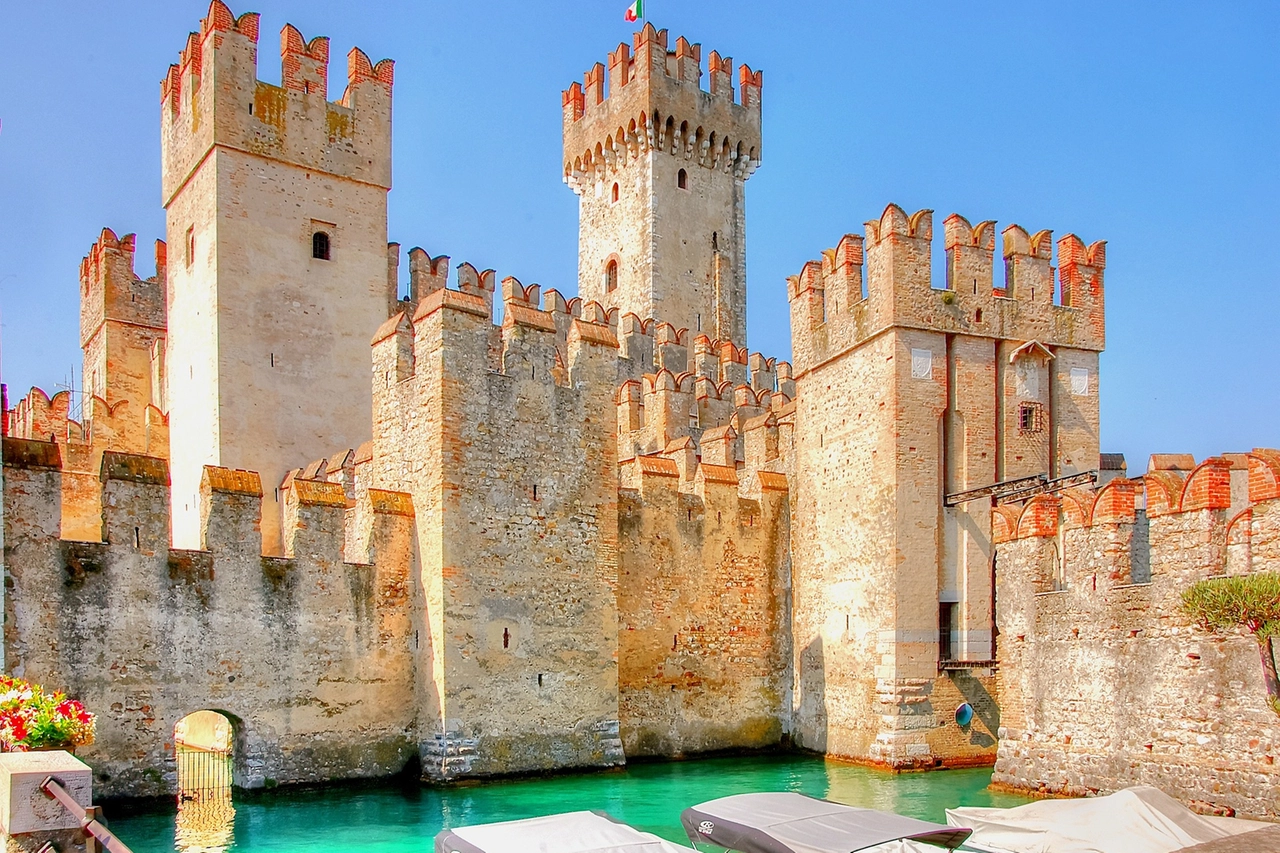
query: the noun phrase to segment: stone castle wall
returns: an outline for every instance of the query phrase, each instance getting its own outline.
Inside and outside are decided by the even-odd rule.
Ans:
[[[994,782],[1015,789],[1084,796],[1140,784],[1152,785],[1197,807],[1273,819],[1280,815],[1276,753],[1280,743],[1280,720],[1268,705],[1257,642],[1243,630],[1223,635],[1205,633],[1180,612],[1181,592],[1201,579],[1277,569],[1280,514],[1280,453],[1258,449],[1248,456],[1248,505],[1232,513],[1232,461],[1212,458],[1191,471],[1157,470],[1139,480],[1115,479],[1097,491],[1078,490],[1035,498],[1019,510],[1001,508],[995,515],[1002,726]]]
[[[439,714],[424,721],[424,771],[438,776],[481,775],[620,763],[623,757],[617,743],[617,477],[613,385],[616,377],[617,342],[610,328],[572,319],[565,337],[562,363],[554,313],[541,311],[513,278],[504,283],[504,325],[492,325],[493,272],[459,267],[460,291],[442,287],[422,296],[412,323],[403,314],[389,321],[375,338],[374,484],[399,483],[422,504],[417,534],[422,587],[427,593],[434,678],[424,712]]]
[[[296,481],[285,498],[291,509],[285,557],[261,557],[259,477],[248,472],[206,468],[202,492],[203,539],[199,551],[170,549],[167,465],[156,458],[106,452],[100,473],[103,542],[77,542],[59,538],[61,462],[57,444],[4,438],[5,659],[8,672],[70,692],[98,713],[97,740],[80,752],[95,769],[97,788],[108,796],[166,795],[175,791],[174,726],[185,715],[201,709],[217,710],[232,719],[235,731],[235,783],[245,787],[389,775],[402,769],[415,754],[412,656],[405,653],[413,641],[411,556],[412,506],[407,495],[369,490],[351,510],[340,486]],[[364,546],[343,549],[347,538]]]
[[[619,516],[619,688],[622,740],[627,756],[666,756],[777,745],[789,727],[790,526],[786,476],[760,471],[741,487],[735,467],[704,462],[683,472],[674,457],[640,456],[623,463]]]

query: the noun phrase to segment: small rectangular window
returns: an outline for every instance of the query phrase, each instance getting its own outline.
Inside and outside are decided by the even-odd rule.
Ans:
[[[1041,415],[1041,406],[1031,403],[1023,403],[1019,408],[1019,429],[1023,432],[1039,432],[1043,427]]]
[[[939,602],[939,661],[951,661],[955,655],[952,642],[952,629],[954,618],[955,604],[951,602]]]
[[[187,267],[190,268],[194,261],[194,225],[187,229],[185,240],[185,262]]]

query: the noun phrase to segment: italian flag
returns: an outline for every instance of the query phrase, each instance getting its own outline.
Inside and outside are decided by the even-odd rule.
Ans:
[[[628,22],[635,22],[643,17],[643,0],[636,0],[627,8],[624,19]]]

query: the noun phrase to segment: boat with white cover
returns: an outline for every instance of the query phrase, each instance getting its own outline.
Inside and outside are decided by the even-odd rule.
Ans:
[[[635,829],[602,812],[580,811],[542,817],[446,829],[435,836],[434,853],[696,853],[689,848],[669,842],[655,835]]]
[[[948,824],[969,827],[974,831],[965,846],[987,853],[1172,853],[1201,844],[1239,836],[1236,851],[1261,850],[1242,835],[1274,826],[1263,822],[1197,814],[1154,787],[1138,786],[1100,797],[1043,800],[1012,808],[958,808],[946,810]]]

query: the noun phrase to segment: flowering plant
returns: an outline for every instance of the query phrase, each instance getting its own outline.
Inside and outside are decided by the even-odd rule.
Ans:
[[[0,675],[0,741],[8,751],[26,751],[40,748],[78,746],[93,743],[97,717],[85,709],[79,701],[67,698],[61,691],[47,692],[41,687],[16,678]]]

